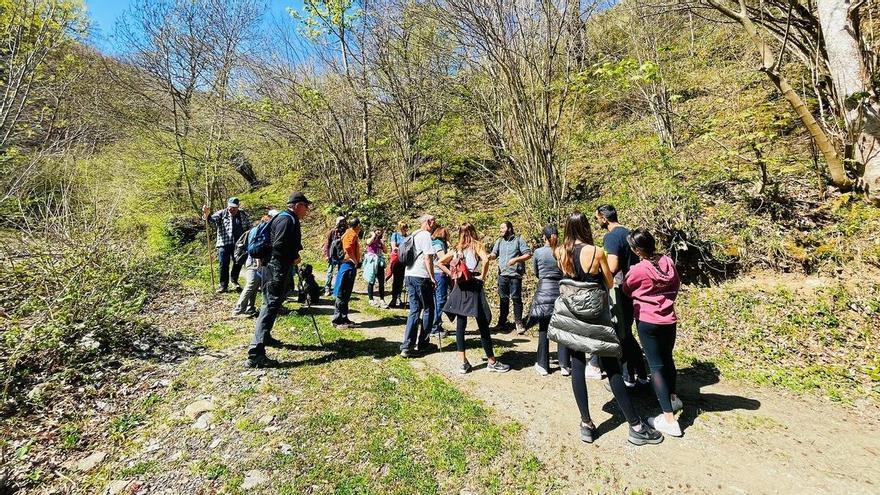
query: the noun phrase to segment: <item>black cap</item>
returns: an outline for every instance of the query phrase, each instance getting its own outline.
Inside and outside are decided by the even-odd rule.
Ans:
[[[313,203],[307,199],[305,195],[301,192],[297,191],[292,193],[289,198],[287,204],[306,203],[307,205],[311,205]]]
[[[549,238],[553,235],[557,235],[558,237],[558,230],[556,226],[551,224],[546,225],[543,230],[543,235],[548,238]]]

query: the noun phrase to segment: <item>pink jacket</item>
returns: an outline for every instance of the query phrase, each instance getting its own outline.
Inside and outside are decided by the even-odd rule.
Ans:
[[[680,287],[680,281],[673,261],[667,256],[662,256],[656,264],[644,259],[630,268],[624,281],[623,292],[633,300],[634,310],[634,316],[637,321],[663,325],[677,323],[677,318],[674,307],[674,302]]]

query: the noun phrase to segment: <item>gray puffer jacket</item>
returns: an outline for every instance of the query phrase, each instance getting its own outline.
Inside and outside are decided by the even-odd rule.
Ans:
[[[588,355],[597,355],[601,357],[621,357],[620,341],[611,319],[608,292],[603,286],[594,282],[580,282],[564,278],[560,283],[560,297],[556,300],[548,331],[548,338],[572,350],[581,351]]]

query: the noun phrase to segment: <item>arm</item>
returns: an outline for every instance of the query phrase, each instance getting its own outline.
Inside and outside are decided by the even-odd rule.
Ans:
[[[449,252],[438,252],[437,255],[438,259],[437,264],[437,268],[438,268],[449,277],[452,277],[452,273],[449,269],[449,265],[454,255]]]
[[[372,232],[368,238],[366,239],[365,244],[368,245],[372,243],[374,241],[375,237],[375,232]]]
[[[607,254],[608,266],[612,274],[613,273],[617,273],[620,268],[619,261],[619,257],[614,254]]]
[[[635,265],[628,272],[624,279],[624,282],[622,288],[624,293],[629,297],[631,297],[634,291],[638,286],[640,282],[639,275],[641,268],[639,265]]]
[[[499,254],[499,250],[500,240],[496,240],[493,246],[493,248],[490,254],[488,255],[487,260],[493,260],[497,258]]]
[[[518,239],[518,249],[521,254],[517,257],[511,259],[508,264],[510,266],[515,266],[516,264],[524,262],[532,258],[532,253],[530,249],[523,238],[520,236]]]
[[[538,264],[537,258],[532,258],[533,260],[533,267],[536,278],[540,279],[539,269]]]
[[[599,262],[606,288],[610,289],[614,287],[613,280],[613,275],[610,270],[607,257],[603,251],[597,247],[597,257]]]
[[[487,255],[483,249],[479,249],[477,254],[481,260],[483,267],[481,271],[481,280],[485,281],[488,273],[488,270],[491,259],[491,255]]]

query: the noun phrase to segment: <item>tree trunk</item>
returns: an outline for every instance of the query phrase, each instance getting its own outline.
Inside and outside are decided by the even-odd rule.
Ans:
[[[865,65],[858,38],[857,13],[852,11],[852,3],[848,0],[818,0],[817,7],[822,34],[828,58],[828,66],[834,90],[833,96],[842,113],[848,142],[854,144],[854,159],[864,166],[863,181],[862,185],[873,200],[880,203],[880,118],[878,118],[878,104],[868,94],[870,76]],[[861,92],[867,96],[860,97]]]

